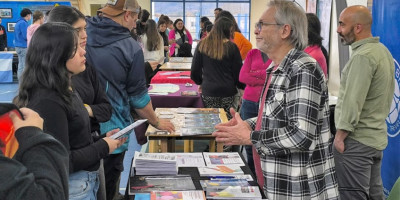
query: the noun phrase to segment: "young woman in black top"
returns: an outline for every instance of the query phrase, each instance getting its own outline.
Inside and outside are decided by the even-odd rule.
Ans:
[[[202,92],[202,97],[205,107],[212,108],[223,108],[227,112],[228,118],[232,118],[228,109],[233,106],[234,96],[237,92],[237,88],[244,89],[245,85],[239,82],[239,75],[242,64],[240,53],[238,47],[232,42],[230,40],[234,31],[233,23],[229,18],[222,17],[217,20],[213,28],[207,37],[202,40],[197,47],[193,59],[191,69],[191,78],[196,84],[201,86]]]
[[[25,106],[34,110],[44,119],[44,131],[52,135],[64,145],[69,152],[69,199],[82,199],[84,198],[95,199],[98,186],[98,171],[100,160],[125,142],[125,140],[114,140],[108,137],[100,138],[93,138],[91,134],[89,116],[78,93],[71,87],[71,77],[85,70],[85,50],[79,46],[77,34],[76,30],[68,24],[62,23],[51,22],[43,25],[36,31],[32,38],[26,59],[26,67],[21,79],[18,96],[14,99],[14,103],[21,108]],[[109,136],[118,130],[113,130],[106,134]]]
[[[83,72],[71,77],[71,82],[72,86],[77,92],[82,100],[90,118],[91,131],[93,135],[101,135],[100,128],[100,123],[110,120],[112,112],[112,108],[105,93],[105,91],[99,81],[94,67],[86,63],[86,68]],[[85,15],[74,7],[61,5],[52,9],[48,17],[48,22],[64,22],[69,24],[78,31],[79,45],[84,49],[86,49],[87,36]],[[102,162],[99,169],[100,183],[97,200],[106,200],[104,169]]]

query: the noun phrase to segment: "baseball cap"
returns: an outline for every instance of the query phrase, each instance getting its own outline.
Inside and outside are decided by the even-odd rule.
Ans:
[[[105,7],[101,9],[100,10],[100,11],[109,16],[117,16],[126,11],[130,11],[132,12],[139,13],[140,11],[140,7],[137,1],[138,0],[108,0],[108,1]]]

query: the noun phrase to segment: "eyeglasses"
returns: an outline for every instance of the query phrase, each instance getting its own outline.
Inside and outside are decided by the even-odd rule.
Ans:
[[[276,25],[280,26],[284,24],[272,23],[271,23],[260,21],[256,23],[255,26],[256,30],[261,31],[263,25],[264,26],[272,25]]]

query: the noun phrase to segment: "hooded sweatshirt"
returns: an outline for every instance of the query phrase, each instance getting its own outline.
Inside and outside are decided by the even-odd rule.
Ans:
[[[118,128],[122,129],[134,122],[130,112],[131,108],[140,109],[146,106],[150,101],[150,97],[147,92],[146,82],[144,70],[144,59],[143,52],[140,46],[130,35],[130,30],[126,28],[106,17],[94,17],[92,18],[87,18],[87,31],[88,37],[86,51],[87,62],[97,70],[100,82],[105,90],[113,109],[111,119],[107,122],[100,124],[100,129],[102,134],[114,129]],[[121,153],[127,149],[128,141],[123,145],[114,151],[113,154]],[[135,140],[135,137],[130,138]]]
[[[17,21],[15,27],[15,47],[18,47],[27,48],[27,34],[28,22],[22,17],[20,17]]]

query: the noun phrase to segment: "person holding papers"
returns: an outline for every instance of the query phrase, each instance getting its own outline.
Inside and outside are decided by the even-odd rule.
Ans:
[[[49,22],[39,27],[35,34],[33,35],[27,55],[26,62],[27,66],[20,81],[19,92],[13,102],[19,107],[28,107],[39,113],[44,120],[43,130],[53,136],[65,146],[69,153],[69,199],[95,199],[99,184],[98,171],[100,163],[100,159],[104,158],[124,143],[127,139],[115,140],[108,137],[118,130],[109,131],[106,137],[100,139],[92,137],[90,127],[89,115],[81,99],[78,94],[71,85],[71,77],[85,70],[85,51],[78,43],[78,39],[76,29],[66,23],[54,22]]]

